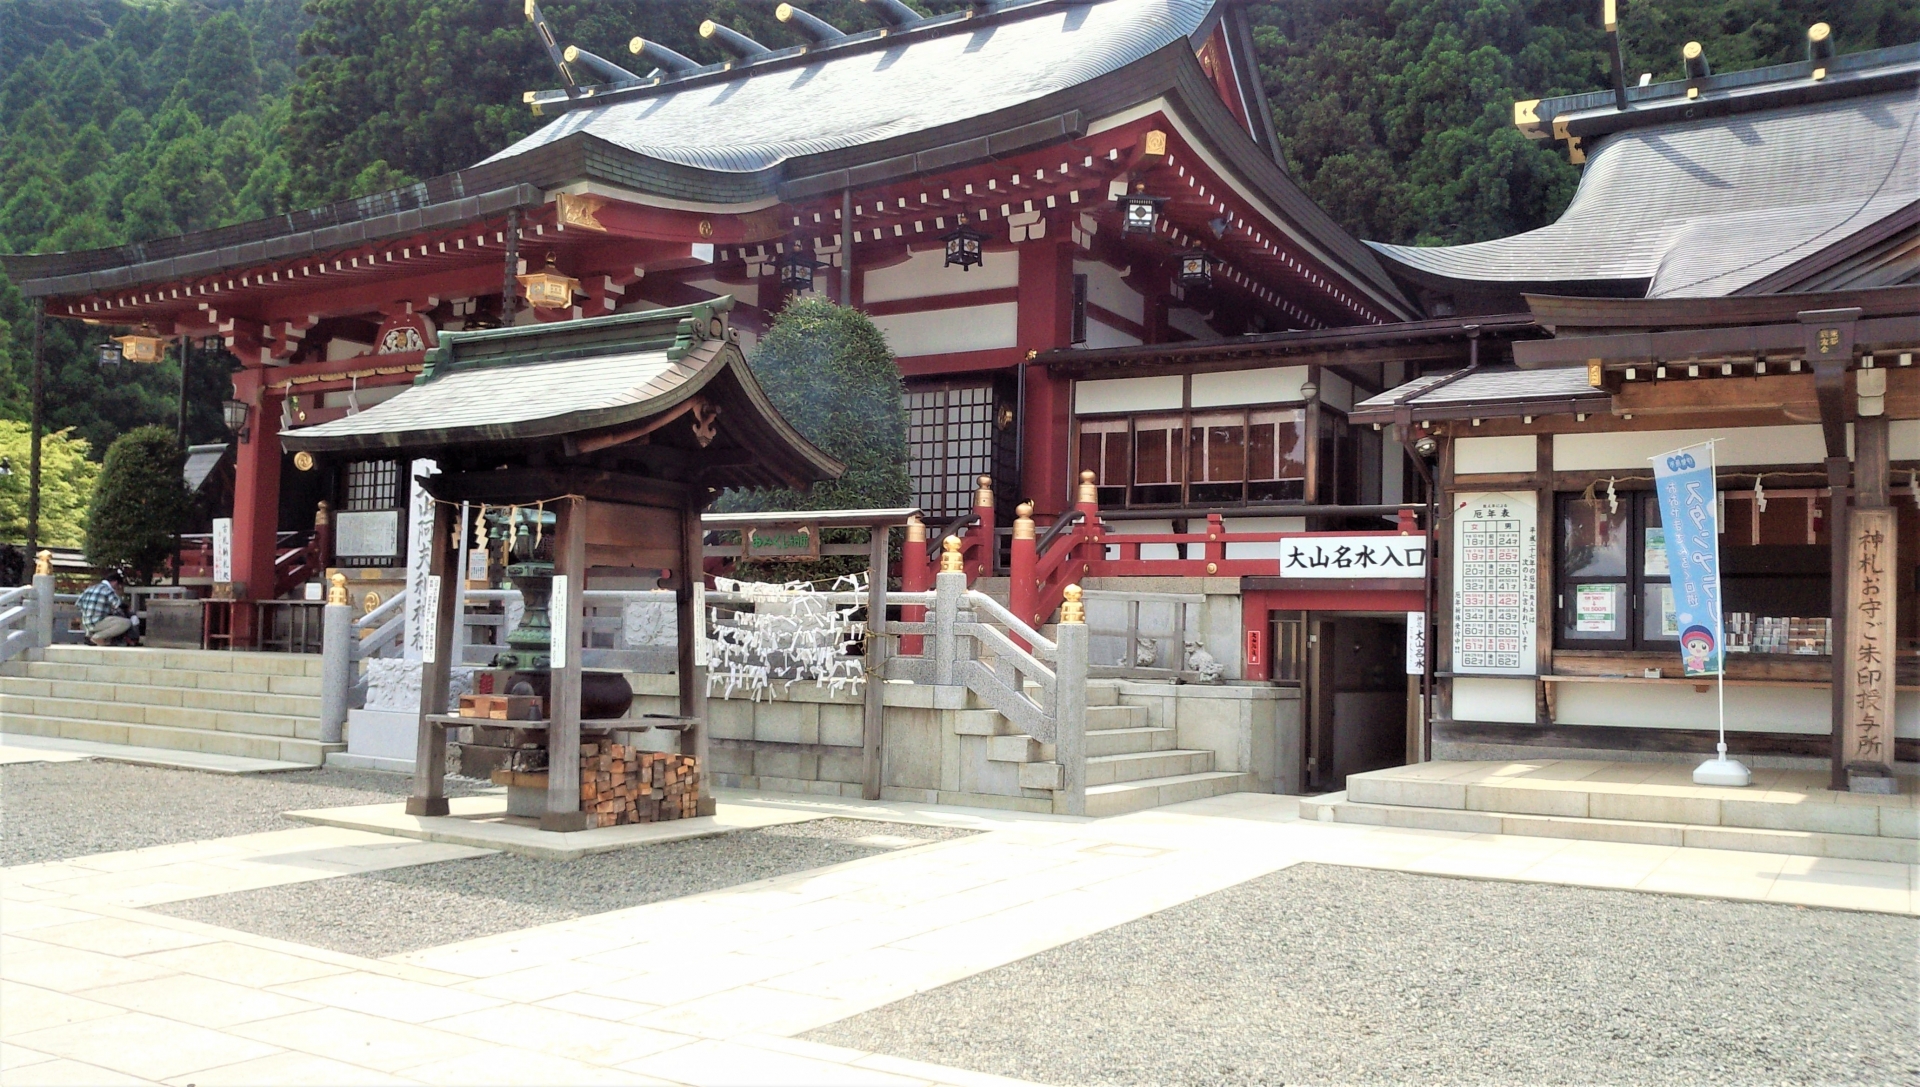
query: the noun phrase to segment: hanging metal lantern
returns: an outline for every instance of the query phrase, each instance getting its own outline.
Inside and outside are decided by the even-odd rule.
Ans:
[[[248,421],[251,410],[249,403],[236,399],[228,399],[222,402],[223,419],[228,429],[244,442],[247,438]]]
[[[103,370],[115,370],[120,366],[123,360],[123,353],[121,345],[116,341],[111,339],[99,345],[97,353],[97,364]]]
[[[1121,197],[1118,202],[1122,211],[1123,233],[1152,235],[1156,228],[1162,206],[1168,198],[1146,195],[1144,182],[1135,185],[1134,191]]]
[[[560,273],[555,264],[555,254],[548,253],[543,271],[515,277],[523,288],[528,301],[533,307],[541,309],[564,309],[572,306],[574,293],[579,289],[579,281]]]
[[[1220,262],[1210,254],[1203,251],[1188,251],[1177,254],[1176,280],[1184,287],[1198,289],[1209,288],[1212,284],[1212,268]]]
[[[956,229],[940,237],[945,245],[945,267],[960,266],[964,271],[983,263],[983,246],[985,235],[973,228],[969,219],[963,217]]]
[[[812,290],[816,269],[825,266],[823,262],[813,260],[802,251],[797,244],[791,244],[779,265],[782,285],[793,292]]]
[[[152,363],[160,361],[167,341],[148,326],[143,326],[137,333],[111,338],[119,345],[121,353],[126,360],[138,363]]]

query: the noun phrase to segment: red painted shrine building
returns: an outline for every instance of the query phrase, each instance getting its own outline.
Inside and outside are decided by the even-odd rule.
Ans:
[[[341,516],[390,513],[393,526],[319,558],[372,571],[406,565],[406,465],[376,458],[311,472],[283,452],[278,435],[366,409],[411,384],[440,331],[574,320],[733,296],[732,325],[746,351],[794,289],[860,307],[885,331],[905,380],[914,502],[936,526],[975,511],[980,476],[1004,499],[984,514],[1009,531],[1015,497],[1032,501],[1042,528],[1079,508],[1107,525],[1090,578],[1172,575],[1186,588],[1232,582],[1235,637],[1208,645],[1231,679],[1322,683],[1307,728],[1308,785],[1427,751],[1397,651],[1412,611],[1434,612],[1434,718],[1464,743],[1635,744],[1553,728],[1558,707],[1606,689],[1551,682],[1574,672],[1643,674],[1660,636],[1619,636],[1600,661],[1563,619],[1555,564],[1572,545],[1546,528],[1625,454],[1587,432],[1637,432],[1714,402],[1714,390],[1633,384],[1672,372],[1637,335],[1685,326],[1793,321],[1794,304],[1573,309],[1538,296],[1595,296],[1604,302],[1886,288],[1913,283],[1913,47],[1529,104],[1515,112],[1523,132],[1562,141],[1588,172],[1561,222],[1511,239],[1431,250],[1361,244],[1301,193],[1280,163],[1243,12],[1228,0],[1005,0],[934,19],[870,0],[894,25],[850,36],[783,4],[791,42],[759,44],[709,24],[734,60],[704,67],[638,38],[618,64],[571,48],[561,54],[568,86],[526,95],[545,126],[482,163],[405,188],[253,223],[102,251],[7,258],[9,273],[47,313],[160,339],[218,336],[238,361],[232,584],[247,599],[290,591],[283,554],[310,531],[323,500]],[[1324,555],[1379,554],[1365,537],[1429,532],[1457,494],[1529,490],[1541,528],[1525,656],[1493,682],[1455,669],[1448,527],[1435,534],[1441,585],[1388,570],[1286,568],[1290,534],[1324,532]],[[1341,754],[1334,714],[1392,702],[1413,719],[1404,749]],[[1802,164],[1825,135],[1846,136],[1858,170],[1824,203]],[[1768,384],[1745,415],[1699,417],[1692,425],[1810,422]],[[1846,409],[1824,390],[1829,440],[1793,464],[1826,473]],[[1842,295],[1831,304],[1912,315],[1913,299]],[[1711,337],[1712,367],[1767,363]],[[1859,351],[1911,355],[1906,324]],[[1561,338],[1597,328],[1616,338],[1589,356]],[[969,544],[975,573],[993,573],[997,547]],[[1794,119],[1824,105],[1853,126]],[[1834,499],[1800,480],[1806,512]],[[1905,371],[1887,395],[1907,413]],[[1829,610],[1830,594],[1780,614]],[[1808,512],[1805,547],[1824,542]]]
[[[1035,357],[1058,349],[1100,349],[1403,321],[1415,311],[1372,254],[1303,195],[1280,167],[1241,12],[1210,0],[1026,0],[898,26],[768,50],[737,41],[734,63],[702,67],[645,43],[641,78],[576,52],[579,87],[527,95],[547,125],[473,168],[386,193],[242,225],[102,251],[9,259],[10,271],[49,314],[166,338],[218,336],[240,363],[233,394],[251,410],[236,460],[233,580],[258,597],[274,582],[275,531],[304,532],[320,499],[348,507],[404,502],[404,483],[387,464],[324,482],[299,471],[275,435],[371,406],[413,381],[438,331],[564,320],[734,295],[733,322],[747,348],[782,304],[798,259],[813,270],[810,289],[862,308],[886,332],[908,386],[916,501],[939,523],[970,508],[978,475],[1035,502],[1042,518],[1070,506],[1078,459],[1072,379]],[[1213,397],[1259,465],[1205,470],[1192,486],[1164,452],[1163,480],[1129,492],[1183,504],[1333,501],[1309,478],[1303,376]],[[977,264],[950,263],[944,239],[963,229],[979,235]],[[1078,429],[1082,448],[1097,447],[1123,416],[1110,412]],[[1118,196],[1143,196],[1148,230],[1129,232]],[[1197,253],[1207,285],[1181,284],[1179,256]],[[1162,428],[1177,443],[1184,418],[1125,425]]]

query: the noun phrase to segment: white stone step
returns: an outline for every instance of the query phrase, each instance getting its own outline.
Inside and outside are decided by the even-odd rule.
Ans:
[[[345,744],[326,744],[310,738],[272,736],[220,730],[54,716],[7,711],[0,714],[0,732],[55,737],[99,743],[202,752],[321,766],[328,752],[345,750]]]
[[[1087,707],[1086,726],[1088,730],[1114,729],[1145,726],[1150,722],[1147,708],[1139,706],[1105,705]]]
[[[47,697],[0,693],[0,717],[10,721],[15,715],[25,715],[178,728],[199,729],[270,737],[318,739],[320,726],[316,716],[246,712],[184,706],[78,698]]]
[[[1361,803],[1349,799],[1350,791],[1300,800],[1301,819],[1458,832],[1487,833],[1755,852],[1920,864],[1920,841],[1905,837],[1735,826],[1699,825],[1665,821],[1591,818],[1392,804]]]
[[[1087,783],[1089,787],[1132,781],[1192,775],[1213,771],[1213,751],[1173,750],[1117,754],[1089,757],[1087,761]]]
[[[84,662],[16,659],[0,666],[0,676],[74,682],[158,686],[315,696],[320,693],[320,679],[317,674],[285,674],[250,671],[208,670],[166,666],[163,661],[150,661],[143,665],[103,662]]]
[[[311,654],[292,654],[240,651],[163,649],[148,647],[105,647],[74,645],[54,645],[35,652],[34,656],[40,660],[62,663],[200,672],[232,672],[246,674],[317,677],[321,675],[322,657]]]
[[[1087,790],[1087,815],[1097,817],[1111,816],[1246,790],[1252,785],[1250,775],[1237,772],[1214,771],[1090,786]]]
[[[0,696],[11,695],[33,698],[61,698],[95,702],[130,703],[198,709],[310,717],[319,715],[321,699],[316,695],[268,693],[248,690],[236,691],[213,688],[62,680],[16,676],[0,676]],[[252,677],[267,680],[275,677]]]
[[[1086,753],[1091,757],[1154,751],[1169,751],[1177,746],[1176,732],[1173,728],[1139,727],[1091,730],[1086,733]]]

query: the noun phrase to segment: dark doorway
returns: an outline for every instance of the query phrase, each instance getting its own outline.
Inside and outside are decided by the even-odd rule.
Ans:
[[[1306,781],[1313,792],[1343,790],[1347,775],[1405,764],[1409,687],[1405,673],[1406,617],[1310,612],[1307,622],[1308,635]]]

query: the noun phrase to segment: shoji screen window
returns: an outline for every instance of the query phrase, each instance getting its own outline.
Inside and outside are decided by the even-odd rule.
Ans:
[[[1103,507],[1124,505],[1128,481],[1129,420],[1125,418],[1087,419],[1080,422],[1080,468],[1094,472],[1099,501]]]
[[[1295,408],[1280,409],[1256,409],[1249,413],[1247,431],[1247,498],[1251,501],[1303,501],[1305,497],[1307,443],[1304,431],[1304,410]]]
[[[1246,413],[1236,410],[1226,412],[1196,413],[1192,416],[1189,445],[1189,502],[1195,504],[1242,501],[1247,470]]]
[[[1186,463],[1186,421],[1181,414],[1136,417],[1134,424],[1134,468],[1130,504],[1173,505],[1183,502],[1182,489]]]

